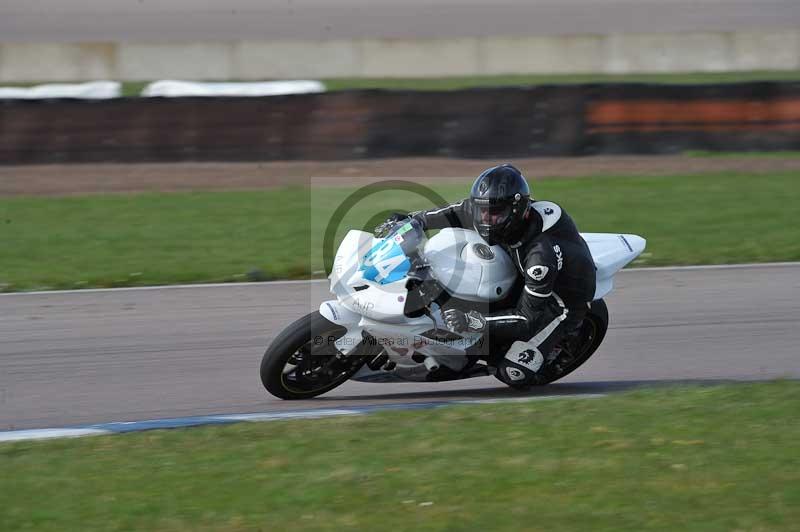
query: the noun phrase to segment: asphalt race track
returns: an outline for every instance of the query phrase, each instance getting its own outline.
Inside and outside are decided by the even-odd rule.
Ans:
[[[371,38],[444,38],[507,35],[589,34],[724,31],[748,29],[795,28],[800,17],[800,4],[795,0],[505,0],[498,1],[458,0],[312,0],[165,0],[157,1],[103,0],[4,0],[0,5],[0,42],[26,42],[181,41],[185,42],[239,40],[313,40]]]
[[[153,289],[0,295],[0,430],[58,427],[82,424],[187,416],[434,401],[465,398],[514,397],[519,395],[490,377],[440,384],[377,384],[349,383],[319,399],[289,403],[272,398],[261,387],[258,372],[259,360],[272,334],[328,297],[326,283],[283,283]],[[616,289],[607,299],[613,321],[607,339],[591,361],[567,379],[535,393],[597,393],[643,384],[724,379],[748,380],[800,376],[800,354],[795,340],[800,322],[800,264],[730,268],[634,270],[621,272]]]

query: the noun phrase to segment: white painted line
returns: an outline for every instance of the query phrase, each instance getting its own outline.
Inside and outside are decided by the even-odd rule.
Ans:
[[[639,272],[662,271],[683,271],[706,270],[725,270],[748,269],[759,269],[781,267],[800,267],[800,262],[773,262],[771,263],[755,263],[733,264],[707,265],[672,266],[654,267],[634,267],[621,270],[621,272]]]
[[[248,287],[291,285],[322,283],[329,283],[329,279],[312,279],[308,280],[286,280],[259,282],[206,283],[174,285],[161,285],[130,287],[106,288],[98,288],[55,290],[26,291],[16,292],[0,293],[0,297],[7,296],[34,295],[84,294],[85,293],[103,293],[168,290],[183,289],[206,288],[218,288],[231,287],[235,288]]]
[[[271,286],[328,283],[329,279],[312,279],[308,280],[288,280],[257,282],[213,283],[204,284],[162,285],[134,287],[104,288],[57,290],[28,291],[0,293],[0,297],[7,296],[44,295],[124,292],[129,291],[148,291],[201,288],[217,288],[232,287],[236,288],[249,287],[262,287]],[[631,272],[683,271],[706,270],[730,270],[754,268],[759,269],[782,267],[800,267],[800,262],[774,262],[770,263],[757,263],[681,266],[645,267],[636,267],[623,269],[620,273]]]
[[[517,403],[563,399],[589,399],[605,397],[607,394],[566,394],[564,395],[531,396],[515,398],[470,399],[428,403],[411,403],[376,405],[352,408],[334,409],[316,409],[285,412],[275,412],[206,416],[158,420],[108,423],[97,425],[105,428],[77,428],[24,430],[0,432],[0,443],[9,442],[58,438],[131,433],[141,430],[162,430],[178,428],[187,428],[214,424],[222,422],[230,423],[239,422],[263,422],[283,420],[316,419],[329,417],[367,415],[376,412],[384,412],[401,410],[434,409],[455,405]],[[117,431],[113,428],[119,425],[135,426],[132,430]],[[195,419],[198,423],[191,423]],[[137,431],[136,425],[140,426]]]
[[[26,441],[58,438],[77,437],[96,435],[108,435],[113,433],[109,431],[98,429],[85,429],[78,428],[74,429],[41,429],[10,431],[0,432],[0,442]]]

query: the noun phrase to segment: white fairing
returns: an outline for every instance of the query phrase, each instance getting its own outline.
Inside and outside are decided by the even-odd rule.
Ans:
[[[438,308],[432,308],[431,316],[408,318],[404,313],[407,294],[405,277],[383,285],[364,278],[361,267],[365,256],[379,239],[366,232],[353,230],[346,235],[337,252],[330,277],[331,291],[337,299],[322,303],[319,310],[325,318],[346,328],[348,333],[335,343],[344,354],[359,344],[365,333],[381,345],[395,366],[391,371],[374,371],[365,366],[352,378],[365,381],[425,380],[429,370],[424,363],[411,359],[415,353],[423,355],[428,366],[444,365],[458,372],[467,363],[466,349],[481,339],[481,334],[465,334],[460,340],[444,342],[431,339],[428,333],[433,329],[445,329]],[[489,248],[476,232],[462,229],[444,229],[424,244],[424,255],[437,279],[455,296],[468,301],[496,301],[505,297],[519,275],[509,256],[498,246]],[[613,288],[613,276],[644,250],[645,240],[635,235],[619,234],[583,233],[597,267],[597,284],[595,300],[604,296]]]
[[[489,247],[475,231],[462,229],[446,228],[430,239],[425,246],[425,255],[432,268],[437,279],[455,296],[464,300],[480,302],[501,300],[506,296],[516,280],[517,272],[508,254],[499,246]],[[482,248],[492,250],[489,254],[479,255],[478,250]]]
[[[336,295],[342,305],[350,311],[367,318],[394,323],[408,320],[403,314],[406,293],[405,279],[389,284],[379,285],[363,278],[359,267],[365,254],[371,249],[376,240],[371,234],[362,231],[350,230],[337,251],[330,277],[332,294]]]
[[[594,299],[600,299],[610,292],[613,287],[613,276],[645,250],[646,240],[636,235],[624,234],[594,233],[580,233],[588,245],[597,268],[596,277],[597,284]]]

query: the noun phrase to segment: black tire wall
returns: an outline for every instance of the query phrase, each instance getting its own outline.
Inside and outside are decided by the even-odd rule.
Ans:
[[[0,164],[26,164],[86,162],[335,160],[417,156],[506,159],[516,157],[679,153],[685,150],[800,150],[800,82],[762,82],[712,85],[599,84],[497,88],[448,91],[395,91],[371,90],[274,97],[202,98],[124,98],[104,101],[60,100],[0,100]]]

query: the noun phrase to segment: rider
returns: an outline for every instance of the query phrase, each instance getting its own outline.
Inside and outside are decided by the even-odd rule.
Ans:
[[[449,227],[473,227],[489,245],[500,245],[508,252],[524,281],[524,286],[515,309],[483,315],[474,309],[466,313],[454,308],[443,311],[445,325],[453,332],[481,332],[492,346],[510,347],[502,360],[489,360],[497,368],[498,376],[508,384],[523,385],[536,382],[537,373],[556,344],[581,323],[593,298],[596,283],[595,266],[587,244],[580,235],[573,221],[561,207],[549,201],[536,201],[531,197],[528,184],[519,170],[508,163],[485,170],[474,182],[469,198],[440,208],[410,214],[427,230]],[[389,224],[408,217],[398,214],[387,220]]]

